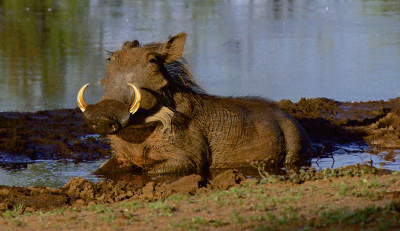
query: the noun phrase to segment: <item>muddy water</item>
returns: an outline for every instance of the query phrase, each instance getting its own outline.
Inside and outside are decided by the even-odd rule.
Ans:
[[[241,96],[246,95],[258,95],[276,100],[289,99],[296,102],[302,97],[326,97],[341,101],[386,100],[400,95],[400,5],[397,0],[311,1],[306,0],[284,1],[221,1],[217,0],[197,1],[107,1],[103,0],[65,1],[50,1],[44,2],[15,0],[0,2],[0,111],[34,112],[40,110],[76,107],[76,92],[84,83],[92,83],[84,97],[92,104],[101,97],[102,89],[98,82],[104,75],[108,51],[117,50],[125,40],[137,39],[141,42],[151,42],[184,31],[189,35],[184,55],[202,85],[212,94]],[[68,161],[35,160],[35,163],[23,163],[17,171],[11,167],[0,168],[0,183],[19,186],[42,185],[54,187],[64,184],[72,176],[82,176],[94,180],[102,179],[90,174],[103,160],[75,164]],[[386,168],[399,170],[399,155],[397,151],[377,151],[371,156],[364,145],[347,145],[334,151],[333,158],[326,156],[319,160],[313,158],[313,166],[322,168],[335,167],[362,162],[372,162],[376,166],[382,165]]]
[[[103,161],[77,163],[66,160],[61,161],[47,160],[40,160],[33,163],[21,164],[3,165],[3,168],[0,168],[0,181],[1,185],[16,186],[22,186],[26,187],[31,186],[42,186],[55,188],[63,186],[69,181],[71,177],[82,177],[93,182],[97,182],[103,180],[103,178],[92,174],[101,164]]]
[[[30,186],[42,186],[55,188],[64,186],[72,177],[81,177],[93,182],[99,182],[105,179],[122,180],[128,181],[145,182],[153,181],[158,182],[171,182],[180,179],[182,176],[168,176],[156,175],[152,176],[134,175],[112,178],[108,176],[95,175],[91,174],[106,160],[102,160],[90,162],[76,163],[66,160],[61,161],[47,160],[43,160],[32,163],[23,164],[3,165],[0,169],[0,185],[29,187]],[[382,167],[391,170],[399,170],[400,151],[397,151],[393,160],[387,160],[385,151],[378,155],[372,155],[361,150],[357,150],[353,149],[349,152],[350,147],[342,147],[343,149],[333,153],[333,157],[327,156],[320,158],[312,158],[312,166],[318,170],[322,170],[326,168],[337,168],[343,166],[353,165],[358,163],[371,165],[378,168]],[[247,178],[258,179],[262,179],[255,167],[254,169],[239,169]],[[280,171],[275,170],[271,173],[278,174],[284,174],[284,169]],[[214,170],[214,172],[219,172],[219,170]]]

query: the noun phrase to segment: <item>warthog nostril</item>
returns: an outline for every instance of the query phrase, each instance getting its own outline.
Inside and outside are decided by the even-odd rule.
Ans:
[[[118,132],[121,128],[122,127],[119,122],[114,120],[107,117],[99,117],[99,118],[93,121],[87,122],[89,123],[91,128],[97,133],[102,134],[112,134]]]
[[[116,130],[117,126],[115,124],[111,124],[110,126],[110,130]]]
[[[108,125],[108,132],[106,133],[111,134],[117,132],[120,128],[120,126],[118,122],[116,121],[110,121],[110,123]]]

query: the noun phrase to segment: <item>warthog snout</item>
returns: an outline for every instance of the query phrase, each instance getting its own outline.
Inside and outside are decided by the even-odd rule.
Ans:
[[[102,134],[112,134],[117,132],[127,125],[129,121],[130,115],[129,109],[129,105],[128,105],[116,100],[109,99],[107,100],[103,100],[96,104],[87,106],[84,115],[85,122],[97,133]]]
[[[117,132],[123,128],[129,123],[130,115],[135,113],[138,109],[140,104],[141,99],[141,95],[137,87],[132,84],[127,84],[134,89],[135,93],[135,99],[132,105],[127,104],[117,100],[109,99],[105,99],[93,105],[87,105],[84,100],[83,97],[84,92],[88,84],[85,84],[81,89],[78,94],[77,100],[79,107],[84,114],[84,118],[86,123],[97,133],[102,134],[113,134]]]

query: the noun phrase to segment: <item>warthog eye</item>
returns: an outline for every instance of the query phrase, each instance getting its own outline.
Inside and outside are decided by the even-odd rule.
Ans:
[[[158,61],[154,58],[152,58],[148,61],[151,63],[156,63]]]

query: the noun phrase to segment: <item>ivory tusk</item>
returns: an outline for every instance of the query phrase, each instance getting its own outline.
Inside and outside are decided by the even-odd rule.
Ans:
[[[86,89],[89,84],[89,83],[85,85],[79,90],[77,97],[77,100],[78,106],[82,112],[85,112],[87,105],[85,102],[83,97],[85,89]]]
[[[134,84],[129,83],[126,85],[128,85],[133,88],[133,89],[135,93],[135,97],[134,101],[130,107],[129,111],[132,115],[133,114],[139,109],[141,98],[141,94],[139,90]]]

